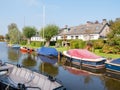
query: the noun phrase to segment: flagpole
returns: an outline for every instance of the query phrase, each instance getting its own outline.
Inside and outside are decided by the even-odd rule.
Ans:
[[[44,37],[44,33],[45,21],[45,5],[43,5],[43,46],[44,44],[44,39],[45,41]]]

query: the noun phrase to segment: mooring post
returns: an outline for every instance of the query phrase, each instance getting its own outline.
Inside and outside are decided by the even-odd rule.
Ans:
[[[61,58],[60,57],[60,52],[58,52],[58,61],[59,63]]]

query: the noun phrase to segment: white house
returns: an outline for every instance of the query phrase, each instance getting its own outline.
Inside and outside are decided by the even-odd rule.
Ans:
[[[102,23],[96,22],[95,23],[91,22],[88,21],[86,24],[72,27],[69,28],[67,27],[61,29],[59,34],[53,38],[55,39],[53,40],[57,39],[55,40],[60,40],[64,39],[64,38],[68,40],[73,39],[81,39],[85,41],[90,40],[96,40],[100,38],[105,38],[110,29],[109,30],[109,26],[106,20],[107,19],[103,19],[103,22]]]

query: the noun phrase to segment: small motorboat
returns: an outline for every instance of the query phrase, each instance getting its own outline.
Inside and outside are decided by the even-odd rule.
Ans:
[[[14,44],[10,46],[14,49],[19,49],[20,47],[20,45],[16,44]]]
[[[100,56],[98,56],[91,52],[85,49],[70,49],[72,50],[64,51],[63,54],[66,58],[67,56],[67,61],[71,62],[72,63],[77,65],[86,67],[94,69],[98,69],[105,68],[105,64],[106,58],[104,58]]]
[[[23,52],[28,52],[29,53],[34,51],[34,49],[25,47],[20,47],[20,50]]]
[[[65,89],[61,83],[54,78],[51,77],[53,76],[46,76],[40,73],[35,72],[28,69],[19,65],[20,64],[15,65],[7,63],[3,64],[5,65],[0,66],[0,73],[5,71],[8,73],[1,73],[4,75],[0,75],[0,82],[4,88],[4,89],[1,90],[9,90],[7,89],[12,90],[65,90]]]

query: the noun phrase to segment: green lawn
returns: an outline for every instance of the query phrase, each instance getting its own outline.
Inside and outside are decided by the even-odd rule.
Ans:
[[[95,50],[95,52],[94,53],[100,56],[107,58],[120,58],[120,54],[108,54],[99,52],[99,50]]]

